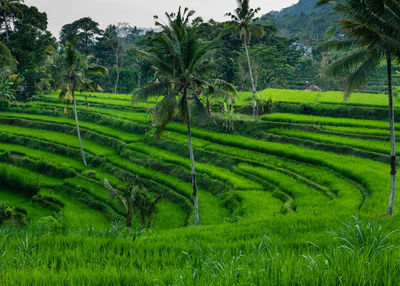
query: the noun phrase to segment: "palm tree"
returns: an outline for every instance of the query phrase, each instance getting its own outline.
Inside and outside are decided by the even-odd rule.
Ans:
[[[58,59],[63,65],[60,70],[61,76],[59,77],[59,81],[56,85],[57,88],[61,87],[61,91],[59,97],[61,101],[66,97],[68,100],[73,102],[74,110],[74,114],[77,132],[80,148],[82,160],[85,166],[87,166],[83,149],[79,126],[76,104],[75,94],[75,90],[95,92],[93,91],[102,91],[101,87],[96,83],[87,77],[91,74],[96,74],[104,76],[108,73],[106,68],[92,63],[93,55],[84,56],[75,49],[71,43],[67,42],[64,50],[57,56],[61,57]]]
[[[394,114],[392,84],[392,64],[393,60],[400,61],[400,29],[398,23],[400,23],[400,10],[398,1],[394,0],[372,0],[368,1],[348,0],[344,2],[326,0],[322,0],[316,5],[332,4],[337,12],[341,13],[342,17],[338,23],[338,29],[347,36],[344,40],[331,40],[321,44],[327,48],[332,48],[345,53],[341,58],[327,69],[327,75],[332,76],[350,72],[346,79],[345,99],[355,90],[364,87],[372,75],[376,74],[381,65],[382,61],[386,61],[387,69],[390,122],[391,146],[391,185],[389,205],[387,215],[392,215],[394,207],[396,164],[395,141]]]
[[[4,22],[6,34],[6,39],[7,45],[9,42],[9,34],[8,17],[10,13],[21,14],[22,14],[22,12],[19,7],[19,4],[24,1],[22,0],[0,0],[0,11],[2,14]]]
[[[249,75],[252,87],[253,97],[253,119],[255,119],[256,111],[256,87],[253,75],[253,70],[251,66],[251,63],[248,50],[248,44],[250,43],[252,30],[255,31],[251,24],[254,22],[255,16],[261,9],[260,8],[252,9],[249,4],[250,0],[237,0],[237,7],[233,13],[227,13],[226,16],[229,16],[235,22],[239,24],[240,30],[240,37],[244,44],[247,60]]]
[[[146,219],[152,216],[155,212],[157,203],[161,198],[161,196],[150,196],[148,191],[141,187],[136,185],[135,181],[132,182],[126,185],[125,191],[121,194],[115,189],[110,184],[107,179],[104,179],[104,185],[106,189],[110,194],[111,201],[116,197],[118,201],[125,210],[126,222],[126,227],[132,227],[132,218],[135,213],[136,212],[141,222],[141,230],[143,231],[146,225]]]
[[[206,109],[200,99],[202,93],[206,90],[213,89],[215,93],[222,94],[237,95],[235,88],[231,85],[221,80],[206,81],[204,78],[208,64],[209,44],[201,40],[197,35],[195,27],[191,27],[189,24],[190,17],[196,12],[185,8],[183,12],[179,6],[178,13],[166,13],[168,24],[163,24],[158,21],[155,15],[156,25],[162,28],[162,32],[156,35],[152,47],[146,51],[138,51],[139,55],[149,62],[156,70],[159,80],[149,83],[136,94],[141,98],[146,99],[150,96],[155,96],[164,95],[164,97],[157,105],[155,109],[155,121],[157,126],[156,135],[159,138],[169,122],[173,119],[176,111],[183,119],[187,126],[189,151],[191,164],[193,193],[195,213],[195,223],[197,227],[200,224],[199,219],[196,176],[191,131],[191,118],[189,108],[189,100],[192,100],[197,111],[207,113]]]

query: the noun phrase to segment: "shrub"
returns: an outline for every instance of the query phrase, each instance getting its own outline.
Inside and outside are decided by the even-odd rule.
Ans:
[[[9,100],[4,98],[0,98],[0,110],[4,111],[5,110],[9,110],[10,108],[10,102]]]
[[[12,225],[17,226],[23,226],[27,225],[27,213],[25,210],[18,208],[14,207],[3,202],[0,202],[0,225],[7,221],[9,221]]]

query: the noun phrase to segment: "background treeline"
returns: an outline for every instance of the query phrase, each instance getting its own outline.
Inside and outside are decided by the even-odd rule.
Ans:
[[[95,79],[105,91],[121,93],[129,93],[142,86],[147,82],[158,79],[153,69],[144,61],[139,58],[136,53],[136,49],[144,49],[151,46],[157,31],[147,31],[121,23],[117,25],[109,25],[104,31],[100,29],[98,24],[90,18],[83,18],[64,26],[60,35],[60,45],[67,41],[77,42],[77,49],[84,54],[94,54],[99,64],[107,67],[110,72],[107,77]],[[305,51],[293,45],[296,39],[280,36],[275,26],[264,24],[258,24],[257,33],[252,34],[250,52],[258,89],[273,87],[289,88],[294,86],[299,73],[307,71],[303,68],[309,64]],[[211,43],[210,49],[214,51],[209,61],[213,64],[212,77],[223,79],[228,82],[233,83],[241,90],[250,90],[250,84],[248,77],[248,71],[243,44],[237,32],[237,26],[231,22],[218,23],[213,21],[205,22],[198,18],[191,23],[199,29],[199,36]],[[300,87],[304,89],[304,81]]]
[[[28,6],[17,0],[8,1],[1,7],[0,24],[0,64],[3,73],[9,75],[14,73],[18,75],[13,84],[18,90],[19,97],[25,98],[54,87],[56,73],[48,65],[49,46],[59,51],[67,41],[73,43],[79,52],[85,55],[93,54],[97,64],[107,67],[109,71],[107,77],[93,77],[106,92],[130,93],[139,88],[149,81],[157,80],[157,76],[151,66],[137,56],[136,51],[150,46],[157,31],[140,29],[124,23],[107,26],[103,31],[96,22],[87,16],[63,26],[58,41],[48,30],[48,21],[46,13],[39,11],[36,7]],[[325,78],[322,72],[326,66],[333,62],[340,55],[324,51],[318,48],[318,43],[325,39],[330,25],[338,16],[327,7],[314,9],[316,0],[302,0],[296,4],[279,12],[272,12],[259,18],[256,24],[257,32],[252,34],[249,51],[258,89],[273,88],[305,89],[315,84],[323,90],[343,90],[344,78],[332,79]],[[220,23],[212,20],[205,22],[200,18],[196,18],[191,25],[197,26],[201,37],[211,42],[211,48],[215,51],[210,59],[214,66],[211,77],[223,79],[236,85],[239,90],[250,90],[250,85],[244,49],[235,25],[228,21]],[[384,92],[386,87],[385,67],[382,65],[382,72],[369,85],[364,91],[375,92]],[[400,85],[400,79],[396,74],[394,80],[395,85]],[[330,37],[340,37],[340,35],[330,35]]]

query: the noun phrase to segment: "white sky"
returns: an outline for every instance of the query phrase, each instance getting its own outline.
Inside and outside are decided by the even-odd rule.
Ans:
[[[144,27],[153,27],[154,23],[153,16],[156,15],[163,16],[165,11],[172,12],[176,12],[179,6],[188,7],[198,12],[194,15],[201,16],[206,20],[213,19],[217,21],[222,21],[226,20],[225,13],[232,11],[236,6],[236,0],[25,0],[24,4],[36,6],[39,10],[47,13],[49,21],[49,29],[57,38],[63,25],[74,21],[82,17],[91,17],[96,21],[100,23],[101,28],[105,28],[108,24],[116,24],[120,22],[127,22],[133,26]],[[283,8],[298,2],[298,0],[250,0],[251,7],[261,7],[260,16],[272,10],[278,11]]]

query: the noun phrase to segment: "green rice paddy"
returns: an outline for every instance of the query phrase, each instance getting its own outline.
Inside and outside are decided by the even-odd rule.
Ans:
[[[264,115],[254,123],[254,130],[245,133],[238,130],[232,133],[221,132],[222,121],[217,115],[210,127],[195,123],[192,129],[196,171],[198,175],[200,226],[195,228],[190,163],[188,155],[186,126],[178,121],[171,123],[160,140],[153,138],[151,118],[144,113],[146,106],[142,103],[132,106],[130,95],[86,94],[90,108],[85,107],[86,97],[77,95],[84,150],[89,162],[88,168],[81,163],[78,142],[70,106],[59,103],[56,94],[49,94],[27,104],[12,105],[11,110],[0,112],[0,201],[25,213],[26,226],[16,227],[7,219],[0,228],[0,285],[13,285],[17,276],[19,285],[88,285],[95,279],[98,285],[380,285],[396,285],[399,278],[400,233],[387,234],[400,228],[397,212],[400,204],[396,201],[394,218],[382,217],[387,209],[390,186],[390,161],[389,122],[364,119],[337,118],[278,113]],[[151,193],[162,195],[163,199],[157,204],[155,215],[149,221],[145,230],[141,233],[139,220],[134,219],[132,229],[124,228],[123,208],[116,202],[111,202],[103,184],[105,177],[116,187],[123,187],[123,174],[136,175]],[[262,93],[282,102],[321,103],[343,103],[342,94],[333,92],[324,93],[283,90],[266,90]],[[355,105],[386,106],[387,97],[383,95],[355,94],[347,103]],[[251,124],[247,116],[238,114],[237,124]],[[237,105],[246,105],[248,94],[242,93]]]

